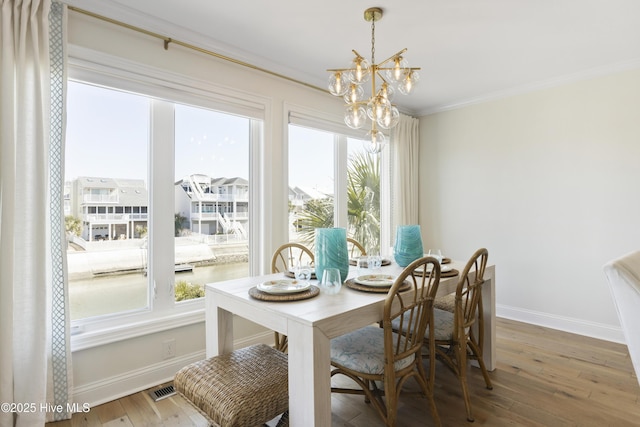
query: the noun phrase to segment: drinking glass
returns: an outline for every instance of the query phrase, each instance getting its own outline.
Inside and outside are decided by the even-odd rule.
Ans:
[[[340,270],[336,268],[326,268],[323,272],[321,284],[321,290],[325,293],[331,295],[337,294],[340,290],[342,285],[341,279]]]
[[[442,264],[443,257],[442,255],[442,251],[439,249],[429,249],[427,255],[437,259],[440,264]]]
[[[295,267],[294,270],[294,275],[296,279],[297,280],[307,282],[311,279],[312,268],[311,267],[308,263],[304,263],[298,262]]]
[[[382,258],[380,255],[376,254],[371,254],[373,255],[369,255],[369,269],[371,269],[374,274],[377,270],[381,268],[382,264]]]
[[[371,267],[369,263],[369,257],[367,256],[361,256],[356,259],[356,263],[357,271],[358,276],[369,274],[369,268]]]

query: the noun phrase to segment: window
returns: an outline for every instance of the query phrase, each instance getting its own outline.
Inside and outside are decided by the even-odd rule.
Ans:
[[[74,320],[120,312],[149,308],[149,288],[145,262],[148,256],[145,238],[135,228],[147,226],[147,219],[115,213],[132,204],[148,205],[147,177],[150,101],[142,96],[76,82],[69,82],[68,89],[65,180],[70,190],[70,216],[81,225],[74,230],[68,230],[68,260],[70,304],[70,317]],[[145,190],[134,198],[119,192],[125,189],[137,188]]]
[[[348,137],[338,133],[289,124],[289,241],[300,242],[310,247],[314,245],[315,228],[322,228],[338,226],[345,227],[348,235],[361,242],[369,253],[380,253],[380,167],[379,156],[370,155],[362,147],[362,140]],[[347,156],[346,166],[339,163],[340,152],[345,152]],[[346,211],[346,224],[341,219],[340,206]],[[341,176],[347,176],[345,186],[338,185]]]
[[[182,91],[105,74],[71,68],[68,91],[65,181],[68,188],[68,268],[72,326],[77,332],[117,330],[136,322],[156,321],[184,313],[201,312],[204,306],[199,289],[205,283],[245,276],[250,273],[252,240],[250,230],[252,202],[250,163],[251,151],[262,144],[262,105],[246,99],[238,105],[203,89],[193,96],[193,88]],[[127,73],[123,70],[111,70],[114,74]]]
[[[348,234],[363,245],[369,254],[381,253],[380,239],[381,233],[381,164],[379,155],[373,155],[365,151],[361,140],[348,138],[347,187],[348,222]]]
[[[307,246],[312,246],[315,228],[322,228],[333,227],[336,222],[334,218],[335,183],[334,138],[332,133],[298,126],[289,125],[289,241],[294,242],[299,242]]]
[[[176,301],[181,301],[203,297],[205,283],[245,276],[249,274],[248,250],[249,228],[248,206],[249,202],[249,145],[250,119],[186,105],[176,104],[175,109],[175,228]]]

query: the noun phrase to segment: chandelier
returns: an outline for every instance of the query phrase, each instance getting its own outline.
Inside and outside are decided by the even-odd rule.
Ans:
[[[369,61],[357,52],[352,50],[355,56],[348,68],[326,70],[331,73],[328,87],[331,94],[344,97],[346,106],[344,122],[352,129],[362,129],[369,120],[371,127],[364,142],[365,149],[370,153],[375,154],[380,153],[386,143],[386,137],[380,129],[390,129],[397,125],[399,118],[399,112],[396,106],[391,103],[397,87],[398,92],[407,95],[411,93],[419,78],[418,68],[410,68],[403,56],[407,49],[402,50],[378,64],[375,63],[375,22],[382,18],[383,12],[381,8],[373,7],[364,11],[364,18],[367,22],[371,22],[371,60]],[[371,85],[370,97],[366,100],[363,85],[370,81]]]

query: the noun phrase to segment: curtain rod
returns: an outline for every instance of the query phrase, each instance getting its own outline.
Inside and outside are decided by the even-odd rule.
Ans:
[[[172,43],[202,53],[248,68],[258,71],[283,79],[317,90],[328,93],[327,90],[269,70],[208,50],[188,43],[173,39],[151,31],[147,30],[110,18],[82,9],[68,5],[69,10],[95,18],[106,22],[132,30],[149,36],[163,40],[165,50],[168,50],[169,44]]]

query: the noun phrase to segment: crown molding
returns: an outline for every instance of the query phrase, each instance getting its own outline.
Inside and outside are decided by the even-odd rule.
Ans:
[[[640,58],[628,61],[620,62],[604,66],[592,68],[574,73],[543,80],[504,90],[489,93],[475,97],[464,99],[450,103],[432,107],[419,111],[418,116],[425,116],[441,112],[448,111],[497,100],[525,94],[587,80],[619,73],[635,69],[640,69]]]

